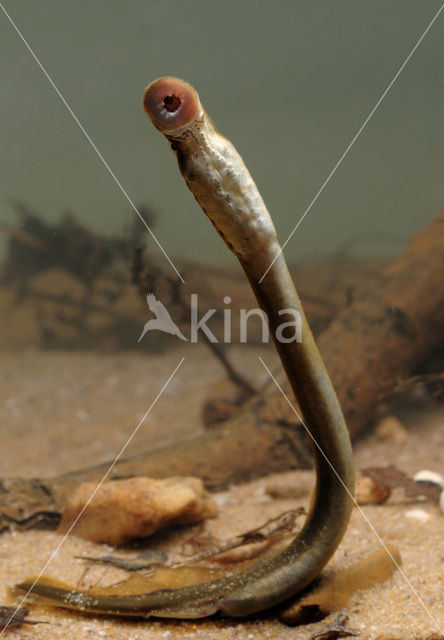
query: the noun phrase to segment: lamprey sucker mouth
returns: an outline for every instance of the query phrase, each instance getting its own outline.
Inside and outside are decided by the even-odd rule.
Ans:
[[[31,589],[55,604],[97,612],[150,617],[202,617],[219,611],[230,616],[245,616],[277,604],[296,594],[317,577],[338,546],[345,532],[353,506],[354,474],[352,450],[348,432],[339,403],[309,327],[279,244],[273,222],[255,183],[234,146],[216,128],[207,115],[194,88],[179,78],[165,77],[156,80],[145,89],[143,103],[146,112],[155,127],[168,138],[176,154],[180,170],[190,190],[229,248],[238,258],[260,306],[268,316],[270,331],[291,386],[300,406],[313,447],[317,479],[310,511],[302,530],[282,554],[261,560],[244,572],[197,585],[148,593],[135,596],[103,597],[37,582]],[[302,324],[302,341],[284,341],[276,338],[278,327],[282,321],[279,310],[290,309],[299,312]],[[30,588],[29,583],[23,583],[20,588]]]

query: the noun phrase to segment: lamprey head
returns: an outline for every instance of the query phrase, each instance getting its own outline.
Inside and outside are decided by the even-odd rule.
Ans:
[[[145,111],[156,128],[166,136],[176,154],[180,170],[187,184],[202,208],[229,248],[241,260],[248,260],[253,254],[261,256],[258,271],[263,272],[274,258],[278,250],[275,228],[257,188],[235,147],[217,129],[202,107],[197,91],[185,81],[170,76],[154,80],[144,91],[143,100]]]
[[[143,94],[143,104],[146,112],[155,127],[166,135],[173,134],[190,125],[194,119],[203,113],[198,94],[192,86],[183,80],[172,77],[161,77],[147,86]]]

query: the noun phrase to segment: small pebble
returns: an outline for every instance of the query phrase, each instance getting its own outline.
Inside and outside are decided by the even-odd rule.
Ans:
[[[417,482],[431,482],[439,485],[444,490],[444,477],[440,474],[436,472],[429,470],[422,470],[415,474],[413,479]]]
[[[406,440],[408,436],[408,433],[405,427],[399,419],[394,416],[385,416],[375,426],[374,432],[377,437],[382,440],[401,443]]]
[[[442,491],[440,496],[439,505],[442,512],[444,513],[444,476],[434,471],[428,470],[420,470],[414,477],[415,482],[431,482],[441,487]]]
[[[405,517],[409,518],[410,519],[418,521],[416,522],[424,523],[430,520],[431,519],[431,515],[425,511],[421,509],[414,509],[410,510],[405,513]]]
[[[390,488],[378,486],[369,476],[362,476],[357,478],[355,492],[355,498],[358,505],[375,504],[381,504],[387,501],[391,494]]]

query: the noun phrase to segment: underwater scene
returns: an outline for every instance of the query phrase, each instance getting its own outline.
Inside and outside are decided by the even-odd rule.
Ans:
[[[358,636],[367,640],[444,639],[444,150],[443,115],[444,3],[408,0],[368,3],[297,0],[87,2],[2,0],[0,7],[1,49],[2,169],[0,176],[0,639],[77,639],[329,639]]]

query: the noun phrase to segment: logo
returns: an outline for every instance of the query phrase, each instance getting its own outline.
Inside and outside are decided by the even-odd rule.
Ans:
[[[138,341],[139,343],[147,332],[153,330],[159,330],[172,335],[175,335],[182,340],[187,341],[187,339],[173,321],[169,313],[163,304],[157,299],[153,293],[150,293],[146,295],[148,308],[153,312],[156,317],[147,321],[140,336]]]
[[[207,310],[199,320],[198,313],[198,294],[191,294],[190,315],[190,339],[186,337],[175,323],[166,308],[156,297],[153,293],[148,293],[146,297],[148,306],[155,317],[147,321],[139,338],[139,343],[148,331],[157,330],[176,336],[182,340],[194,343],[198,342],[198,331],[202,332],[210,342],[215,343],[219,341],[207,324],[214,315],[221,311],[215,308]],[[278,316],[291,317],[278,325],[275,334],[275,339],[280,343],[302,342],[302,319],[300,314],[296,309],[287,308],[278,311]],[[255,317],[260,319],[262,331],[262,342],[267,344],[270,340],[269,323],[265,311],[256,308],[248,310],[244,309],[239,309],[239,343],[246,343],[249,319]],[[232,330],[231,326],[232,310],[228,308],[222,309],[224,335],[223,342],[227,344],[232,341]],[[225,296],[223,301],[226,306],[231,303],[231,297]]]

